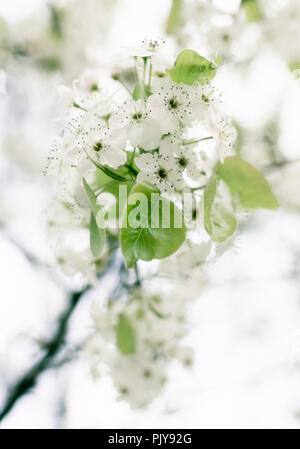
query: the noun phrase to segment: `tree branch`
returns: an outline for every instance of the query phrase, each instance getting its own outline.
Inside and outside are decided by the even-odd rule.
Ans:
[[[45,353],[23,376],[11,389],[10,393],[9,393],[4,406],[0,414],[0,421],[9,413],[19,399],[31,390],[36,384],[40,376],[49,366],[53,359],[60,350],[64,343],[70,318],[80,300],[90,287],[86,287],[84,290],[70,293],[69,302],[67,308],[60,317],[58,321],[58,326],[54,335],[45,345]]]
[[[70,319],[74,311],[82,298],[90,288],[89,285],[82,290],[69,293],[69,301],[66,309],[58,319],[58,323],[57,328],[52,338],[43,345],[44,353],[41,357],[11,388],[2,410],[0,412],[0,421],[9,414],[9,413],[18,401],[32,389],[37,383],[42,373],[51,368],[51,366],[55,357],[61,350],[65,342],[65,338],[67,334]],[[103,277],[108,271],[113,264],[114,259],[113,256],[114,252],[112,252],[110,260],[100,276]]]

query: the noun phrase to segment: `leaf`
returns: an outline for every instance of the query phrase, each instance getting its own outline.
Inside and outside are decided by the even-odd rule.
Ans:
[[[133,99],[135,100],[147,98],[152,95],[152,94],[151,90],[144,86],[139,83],[135,88],[133,92]]]
[[[237,221],[233,213],[224,208],[221,204],[217,203],[213,203],[211,210],[211,230],[210,235],[212,240],[219,243],[223,242],[228,238],[236,231],[237,227]]]
[[[116,328],[116,338],[117,346],[120,352],[125,355],[133,354],[136,349],[136,336],[135,331],[128,317],[124,314],[120,314],[118,322]]]
[[[296,79],[299,79],[300,61],[296,59],[297,60],[291,60],[293,61],[289,64],[289,68],[291,72],[295,72],[295,75]],[[296,72],[297,70],[297,74]]]
[[[206,231],[210,235],[212,240],[216,242],[221,243],[229,237],[236,231],[237,227],[237,221],[234,215],[223,207],[223,206],[215,202],[216,195],[217,191],[217,181],[215,176],[212,176],[210,179],[208,184],[204,193],[204,223]]]
[[[90,204],[94,217],[95,219],[100,209],[100,207],[97,203],[97,198],[93,190],[89,185],[85,179],[84,177],[83,180],[83,184],[89,200]]]
[[[94,214],[91,211],[90,224],[90,246],[93,256],[96,257],[99,255],[103,248],[105,243],[106,237],[106,233],[104,229],[102,229],[98,228]]]
[[[216,73],[216,66],[212,62],[201,56],[196,52],[192,50],[183,50],[178,56],[174,66],[171,70],[167,70],[172,80],[176,83],[183,83],[188,85],[192,85],[198,80],[202,85],[210,81],[215,77]]]
[[[247,18],[248,22],[256,22],[262,19],[262,12],[257,0],[242,0],[242,4],[241,4],[245,11]]]
[[[96,166],[105,174],[111,178],[120,182],[123,182],[127,180],[126,178],[120,175],[115,171],[105,166],[102,165]]]
[[[97,186],[98,190],[99,190],[99,194],[105,192],[110,193],[115,196],[116,200],[116,218],[119,218],[119,210],[122,209],[119,205],[120,203],[120,186],[127,186],[128,195],[131,190],[134,184],[134,182],[130,179],[125,182],[121,182],[111,178],[105,174],[100,170],[95,171],[95,178],[93,182],[93,185]],[[118,169],[117,173],[121,176],[125,175],[125,173],[128,173],[128,169],[124,166],[123,166]],[[122,207],[124,202],[122,198],[121,200]],[[132,155],[132,153],[129,154]]]
[[[172,5],[168,19],[166,29],[167,34],[174,34],[181,25],[181,18],[182,4],[182,0],[172,0]]]
[[[278,202],[273,194],[267,181],[264,177],[262,173],[255,168],[250,164],[240,158],[235,156],[231,156],[226,158],[223,164],[220,165],[218,169],[218,174],[228,186],[234,200],[237,200],[241,206],[247,209],[255,209],[259,208],[270,209],[270,210],[278,208]]]
[[[127,182],[126,174],[128,173],[128,169],[124,166],[120,166],[118,169],[113,171],[113,177],[105,170],[108,173],[105,173],[102,169],[98,167],[98,170],[95,171],[95,176],[93,181],[93,185],[97,186],[97,188],[100,188],[105,185],[112,182],[112,181],[119,182]],[[110,173],[111,170],[108,169]],[[114,179],[117,177],[119,179]],[[104,169],[106,168],[108,167],[104,167]]]
[[[155,259],[163,259],[171,255],[181,246],[185,239],[185,228],[182,213],[174,204],[159,195],[159,191],[149,184],[137,184],[131,191],[129,195],[125,212],[123,216],[122,225],[120,236],[121,249],[127,263],[128,268],[133,267],[135,263],[139,260],[149,261]],[[165,220],[166,216],[169,218],[169,223]],[[178,218],[181,223],[175,223]]]
[[[111,183],[111,184],[106,186],[102,189],[101,193],[104,192],[110,193],[115,196],[116,200],[116,218],[119,218],[120,213],[119,215],[119,211],[122,212],[123,209],[125,205],[123,199],[124,198],[120,198],[120,187],[125,186],[127,187],[127,194],[128,196],[134,184],[131,180],[125,183],[119,183],[116,181]]]
[[[211,210],[215,199],[217,188],[217,184],[216,177],[212,176],[210,179],[208,184],[204,193],[204,222],[205,228],[208,234],[212,234],[211,214]]]
[[[89,185],[83,177],[83,184],[89,200],[92,212],[91,211],[90,224],[90,246],[93,256],[97,257],[103,248],[106,238],[106,231],[98,227],[96,221],[97,215],[100,210],[100,206],[97,203],[97,198],[93,190]]]

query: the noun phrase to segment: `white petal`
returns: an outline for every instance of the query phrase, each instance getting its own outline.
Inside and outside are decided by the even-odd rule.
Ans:
[[[127,118],[126,120],[125,114],[121,111],[119,111],[115,113],[111,115],[111,116],[109,119],[109,126],[112,127],[118,128],[123,127],[127,125],[129,120]]]
[[[67,109],[73,104],[74,100],[74,96],[72,90],[64,85],[60,85],[58,88],[58,91],[59,103],[62,109]]]
[[[158,119],[158,120],[163,119],[164,113],[166,108],[163,100],[161,96],[157,94],[156,94],[149,96],[147,103],[147,109],[152,117]]]
[[[163,118],[161,122],[161,127],[164,134],[168,134],[168,133],[172,134],[177,133],[175,132],[179,130],[179,121],[178,117],[174,114],[174,115],[170,112],[166,110],[165,110]]]
[[[100,152],[100,163],[108,165],[114,168],[117,168],[122,165],[126,163],[127,159],[126,153],[120,150],[118,150],[110,147],[105,149]]]
[[[143,154],[135,159],[135,163],[139,169],[147,173],[151,173],[155,171],[157,167],[157,159],[151,154]]]
[[[155,186],[157,186],[158,182],[158,180],[157,176],[154,175],[156,174],[150,173],[140,172],[137,177],[136,180],[137,183],[140,183],[147,182],[154,185]]]
[[[175,136],[172,135],[165,137],[162,141],[160,145],[160,154],[164,156],[168,156],[174,153],[179,153],[181,150],[180,140]]]
[[[130,131],[130,139],[133,146],[138,146],[142,148],[146,151],[150,151],[159,147],[162,135],[162,131],[158,122],[152,119],[146,119],[146,120],[133,126]]]

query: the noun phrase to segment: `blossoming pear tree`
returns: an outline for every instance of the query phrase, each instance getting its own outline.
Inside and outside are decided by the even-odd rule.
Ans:
[[[94,287],[94,301],[92,307],[93,331],[85,346],[85,353],[89,360],[93,376],[100,376],[104,367],[108,367],[121,398],[127,399],[133,407],[144,407],[157,396],[165,384],[168,368],[173,360],[178,359],[187,367],[194,361],[191,349],[182,345],[182,338],[187,332],[186,312],[189,302],[197,297],[205,284],[205,265],[224,253],[236,235],[239,216],[245,211],[260,209],[276,209],[278,204],[265,178],[257,169],[234,154],[236,131],[222,111],[220,94],[212,83],[218,69],[218,60],[209,60],[190,49],[181,51],[172,66],[165,62],[161,50],[165,43],[163,39],[145,39],[139,47],[132,50],[131,62],[108,71],[99,84],[91,86],[75,83],[72,89],[63,86],[65,127],[50,153],[46,170],[57,178],[56,196],[47,211],[47,228],[61,269],[70,276],[81,274],[83,280]],[[118,283],[107,296],[98,291],[98,278],[110,263],[118,267]]]

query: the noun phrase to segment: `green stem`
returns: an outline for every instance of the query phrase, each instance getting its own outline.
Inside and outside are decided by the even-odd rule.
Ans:
[[[144,57],[143,59],[144,63],[143,72],[143,84],[145,87],[146,77],[146,72],[148,57]]]
[[[136,151],[136,147],[135,147],[132,153],[131,162],[130,160],[130,165],[132,168],[134,160]]]
[[[151,89],[152,73],[153,68],[151,58],[149,59],[150,63],[149,74],[148,89],[150,90]]]
[[[87,112],[87,109],[79,105],[78,103],[74,102],[73,105],[73,107],[77,108],[85,112]]]
[[[135,67],[135,71],[137,80],[137,84],[141,84],[140,81],[138,68],[137,63],[137,58],[135,55],[134,59]]]
[[[208,137],[197,139],[187,141],[183,141],[183,145],[185,146],[194,144],[199,142],[213,139],[213,136],[210,136]]]
[[[132,174],[136,179],[137,174],[138,176],[138,171],[132,166],[128,164],[125,164],[125,166],[128,170],[130,174]]]
[[[202,185],[204,186],[194,187],[196,188],[191,188],[192,193],[193,192],[205,189],[206,187],[206,185]]]
[[[141,286],[142,282],[141,281],[140,275],[137,263],[136,263],[134,267],[135,272],[136,276],[136,280],[135,285],[136,287]]]
[[[129,88],[128,87],[123,81],[121,78],[117,77],[113,77],[114,80],[119,82],[126,90],[130,95],[131,96],[133,95]]]

